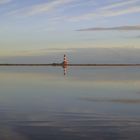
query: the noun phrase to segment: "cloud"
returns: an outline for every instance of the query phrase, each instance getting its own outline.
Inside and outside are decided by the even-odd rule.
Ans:
[[[127,0],[129,1],[116,2],[102,8],[102,9],[107,10],[117,8],[124,6],[125,6],[136,3],[137,2],[139,2],[139,0]]]
[[[75,21],[88,20],[92,20],[94,18],[100,18],[111,17],[120,16],[128,14],[139,13],[140,11],[140,6],[138,2],[140,2],[139,0],[129,0],[129,1],[113,3],[112,4],[100,7],[99,7],[93,11],[91,12],[89,12],[85,14],[77,16],[74,16],[68,19],[71,21]]]
[[[100,27],[88,28],[76,30],[77,31],[114,31],[112,30],[117,31],[140,31],[140,25],[136,25],[132,26],[125,26],[111,27]]]
[[[5,4],[11,2],[11,0],[0,0],[0,4]]]
[[[46,13],[48,14],[48,16],[47,20],[48,19],[52,20],[54,19],[53,17],[49,15],[51,13],[49,12],[54,12],[55,10],[55,22],[57,18],[57,21],[68,21],[75,22],[84,20],[92,20],[95,18],[104,18],[111,17],[120,16],[128,14],[139,13],[140,11],[140,6],[139,4],[140,0],[130,0],[115,2],[116,3],[113,2],[109,4],[106,1],[105,5],[101,6],[98,2],[94,1],[88,1],[85,3],[84,1],[74,0],[50,0],[52,1],[37,4],[31,5],[33,6],[25,7],[20,9],[14,10],[9,12],[8,15],[14,15],[22,17],[25,16],[25,17],[38,15]],[[78,11],[80,9],[81,12],[77,12],[74,15],[72,11],[71,14],[68,12],[64,12],[63,9],[76,10]],[[1,1],[11,1],[9,0],[0,0]],[[83,9],[83,6],[85,6],[85,10],[81,10]],[[62,12],[58,12],[59,9]],[[78,9],[76,9],[77,7],[78,5]],[[91,9],[92,7],[92,11]]]
[[[94,102],[110,102],[117,103],[130,104],[139,104],[140,103],[140,99],[103,99],[105,98],[101,99],[94,98],[88,97],[81,97],[80,99],[82,100]]]
[[[35,4],[34,4],[31,6],[20,8],[10,11],[7,15],[11,15],[9,16],[13,15],[19,17],[25,17],[34,16],[42,14],[46,13],[44,14],[49,13],[55,11],[57,8],[57,11],[59,7],[60,9],[63,5],[63,7],[70,3],[74,2],[76,0],[51,0],[53,1],[46,2]]]
[[[52,1],[48,3],[49,2],[45,3],[44,3],[36,5],[33,6],[28,9],[26,15],[30,16],[43,13],[46,13],[50,11],[54,10],[58,7],[62,5],[64,5],[72,2],[75,0],[54,0],[56,1]]]
[[[135,7],[130,7],[126,9],[119,10],[115,11],[106,11],[105,14],[102,15],[106,17],[115,16],[123,15],[127,14],[138,13],[140,12],[140,6],[133,6]]]
[[[11,53],[11,56],[37,56],[41,56],[54,53],[62,53],[71,52],[74,50],[72,49],[65,49],[51,48],[47,48],[49,49],[43,48],[45,49],[39,49],[29,50],[15,51],[14,50],[13,55]]]

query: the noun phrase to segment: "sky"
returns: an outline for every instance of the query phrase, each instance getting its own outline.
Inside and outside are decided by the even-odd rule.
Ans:
[[[105,48],[127,48],[140,49],[140,0],[0,0],[0,58],[3,58],[0,62],[4,62],[4,58],[22,57],[39,56],[48,55],[51,53],[64,53],[71,52],[77,49],[82,49]]]

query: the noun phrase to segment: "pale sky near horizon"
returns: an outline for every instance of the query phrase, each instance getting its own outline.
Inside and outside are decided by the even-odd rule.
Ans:
[[[72,49],[87,48],[113,48],[117,47],[122,48],[140,48],[140,0],[0,0],[0,57],[23,56],[29,56],[42,55],[46,54],[50,52],[66,52]]]

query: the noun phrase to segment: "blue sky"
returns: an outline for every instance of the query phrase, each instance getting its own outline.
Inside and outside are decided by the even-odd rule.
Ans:
[[[0,57],[27,56],[42,55],[47,54],[53,52],[66,52],[72,49],[87,48],[128,48],[126,47],[139,48],[140,46],[140,0],[0,0]]]

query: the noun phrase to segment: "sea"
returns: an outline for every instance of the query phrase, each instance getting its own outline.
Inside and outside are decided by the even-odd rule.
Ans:
[[[65,70],[61,67],[53,67],[49,66],[39,67],[14,67],[0,67],[0,140],[139,140],[140,138],[140,67],[68,67]]]

